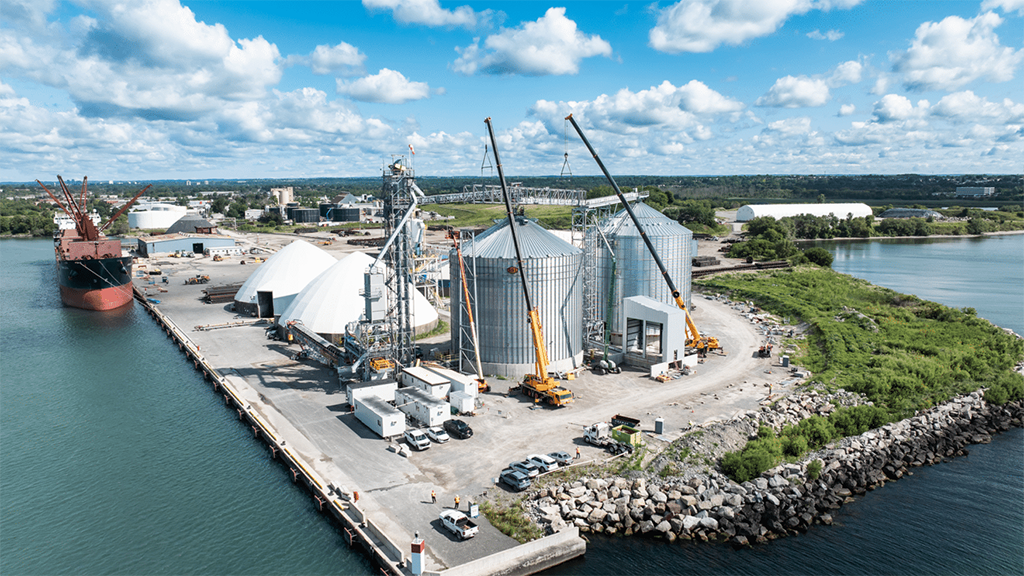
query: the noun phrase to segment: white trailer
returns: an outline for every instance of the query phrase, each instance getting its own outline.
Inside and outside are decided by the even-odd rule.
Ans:
[[[376,396],[366,396],[355,400],[355,416],[370,429],[383,438],[387,439],[397,436],[401,436],[405,431],[405,415],[394,407]]]
[[[450,414],[449,404],[418,388],[412,387],[403,387],[396,390],[396,404],[399,410],[426,427],[441,426]]]
[[[359,382],[355,382],[347,384],[347,398],[349,406],[355,406],[356,399],[361,398],[375,396],[386,402],[395,402],[395,392],[398,388],[397,382],[393,380],[379,380],[381,381]]]
[[[469,413],[475,411],[475,398],[464,392],[452,391],[449,395],[449,403],[451,407],[456,413],[461,414]]]
[[[427,370],[448,380],[451,385],[450,392],[463,392],[474,398],[478,395],[479,383],[473,378],[455,371],[439,367],[431,366],[424,366]]]
[[[437,398],[442,399],[447,396],[452,386],[449,380],[423,367],[415,366],[403,369],[400,376],[401,382],[404,386],[417,388]]]

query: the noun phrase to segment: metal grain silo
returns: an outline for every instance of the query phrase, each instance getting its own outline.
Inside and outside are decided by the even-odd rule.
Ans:
[[[614,250],[616,258],[616,280],[614,297],[612,301],[611,330],[615,333],[621,333],[622,299],[641,294],[675,307],[675,302],[662,275],[633,222],[623,209],[608,219],[602,229]],[[633,210],[666,267],[688,308],[691,307],[691,279],[693,250],[692,232],[657,210],[639,202]],[[612,258],[603,242],[598,253],[601,303],[599,307],[601,318],[606,316],[612,268]]]
[[[536,359],[521,282],[518,275],[513,240],[506,219],[463,245],[468,284],[475,295],[471,301],[480,341],[480,358],[484,373],[517,378],[533,372]],[[534,305],[538,307],[549,358],[551,371],[568,370],[581,365],[583,357],[582,342],[582,251],[533,222],[521,218],[517,221],[524,266]],[[452,326],[453,343],[467,321],[462,313],[461,277],[457,258],[453,252],[450,259]]]

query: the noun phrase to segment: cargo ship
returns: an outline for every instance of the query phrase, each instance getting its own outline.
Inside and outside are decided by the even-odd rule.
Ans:
[[[81,194],[77,199],[59,175],[58,179],[63,195],[63,202],[41,182],[36,180],[64,213],[55,215],[54,221],[57,225],[54,235],[55,252],[61,300],[65,305],[88,310],[112,310],[130,303],[133,295],[131,283],[132,257],[122,252],[120,239],[106,237],[102,232],[132,205],[151,186],[146,186],[105,223],[99,226],[99,214],[86,212],[87,178],[83,178]]]

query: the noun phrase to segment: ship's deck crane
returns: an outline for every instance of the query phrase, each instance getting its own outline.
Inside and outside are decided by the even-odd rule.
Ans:
[[[538,308],[533,305],[525,272],[518,236],[516,218],[510,201],[490,117],[484,120],[488,129],[507,214],[510,230],[513,240],[517,263],[516,267],[521,279],[536,358],[534,374],[527,374],[522,383],[522,388],[525,394],[557,406],[562,406],[573,402],[573,395],[571,391],[558,386],[557,382],[548,373],[548,358]]]
[[[678,308],[684,311],[688,335],[686,345],[696,349],[699,354],[703,354],[710,350],[721,349],[717,338],[701,334],[693,321],[680,292],[672,280],[665,266],[652,243],[622,192],[575,120],[571,113],[566,118],[572,125],[594,158],[624,206],[626,211],[639,233],[665,280]]]

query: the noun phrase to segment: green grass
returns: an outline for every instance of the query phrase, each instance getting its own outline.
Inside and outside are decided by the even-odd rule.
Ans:
[[[779,461],[783,455],[795,456],[835,438],[855,434],[883,423],[902,419],[961,394],[987,387],[986,400],[999,403],[1024,397],[1024,378],[1012,369],[1024,355],[1024,343],[988,322],[976,317],[974,309],[957,310],[887,289],[824,268],[799,268],[793,271],[724,275],[693,282],[710,290],[730,293],[733,299],[752,300],[771,313],[810,323],[808,338],[795,361],[813,371],[815,380],[831,391],[841,388],[866,395],[875,408],[838,411],[827,419],[807,419],[791,430],[784,430],[781,438],[763,438],[748,444],[746,463],[731,457],[722,461],[741,476],[765,464]]]
[[[429,204],[421,206],[423,210],[437,213],[443,216],[454,216],[454,220],[445,221],[445,224],[456,228],[479,227],[487,228],[494,224],[495,220],[506,218],[507,214],[504,204]],[[536,219],[547,228],[558,229],[569,229],[571,225],[571,207],[565,206],[531,206],[527,205],[524,212],[528,218]]]
[[[480,510],[492,525],[504,534],[516,540],[522,544],[543,537],[543,529],[531,522],[525,514],[521,499],[517,499],[505,506],[485,501],[480,504]]]

